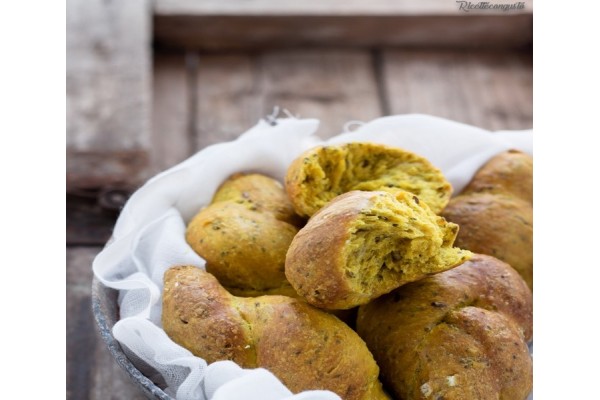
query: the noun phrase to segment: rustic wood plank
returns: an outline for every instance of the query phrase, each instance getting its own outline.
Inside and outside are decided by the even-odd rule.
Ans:
[[[105,184],[126,183],[138,184],[145,177],[150,141],[149,121],[150,113],[150,22],[151,12],[148,0],[113,1],[93,0],[68,0],[67,7],[67,181],[68,187],[97,187]]]
[[[88,197],[71,193],[67,193],[66,200],[66,241],[67,245],[102,245],[107,242],[112,234],[113,228],[119,213],[113,210],[106,210],[98,204],[98,191],[90,191]]]
[[[319,136],[326,138],[341,133],[346,122],[350,120],[368,120],[378,117],[382,114],[376,79],[371,54],[365,51],[306,50],[302,51],[287,51],[266,53],[261,57],[259,67],[263,98],[263,113],[268,113],[276,104],[302,117],[312,117],[320,119]]]
[[[532,45],[532,0],[522,2],[524,8],[507,11],[473,9],[468,12],[460,11],[460,4],[454,1],[438,0],[413,1],[409,0],[379,0],[370,2],[333,0],[314,2],[283,2],[271,0],[202,1],[186,0],[157,0],[154,6],[155,40],[159,45],[208,50],[242,49],[271,47],[288,48],[295,46],[395,46],[480,47],[519,47]]]
[[[88,398],[89,388],[91,383],[95,361],[90,350],[95,348],[98,340],[94,330],[94,323],[91,308],[91,283],[92,279],[91,264],[92,259],[99,250],[96,246],[88,248],[67,248],[66,283],[67,291],[66,295],[67,315],[66,327],[67,341],[66,355],[67,367],[67,398],[76,399]]]
[[[505,14],[497,13],[475,17],[468,14],[408,16],[301,16],[199,16],[181,15],[155,16],[155,41],[159,46],[213,51],[303,47],[362,47],[385,46],[463,48],[519,48],[531,45],[533,34],[532,14]]]
[[[191,143],[192,134],[191,130],[193,124],[191,111],[192,99],[192,93],[187,58],[185,52],[174,54],[157,53],[154,58],[153,89],[152,142],[151,150],[152,162],[152,172],[156,173],[175,165],[191,155],[193,151]]]
[[[67,190],[66,197],[66,244],[72,246],[76,245],[85,246],[104,245],[112,235],[113,227],[122,208],[132,193],[128,188],[116,187],[105,187],[101,189],[75,189]]]
[[[66,285],[67,291],[66,295],[67,305],[66,316],[67,352],[66,356],[67,366],[66,376],[67,390],[67,399],[131,399],[140,400],[145,398],[141,392],[112,358],[105,344],[100,337],[92,314],[91,307],[92,260],[102,247],[67,247]]]
[[[251,57],[243,55],[206,56],[202,55],[199,60],[197,75],[196,116],[195,148],[199,150],[211,144],[234,139],[240,134],[255,124],[263,115],[257,90],[258,84],[256,80],[253,61]]]
[[[96,333],[97,343],[93,354],[95,367],[91,381],[89,399],[93,400],[116,399],[147,400],[141,389],[139,389],[123,369],[117,363],[107,348],[104,342],[103,343]]]
[[[443,117],[493,130],[512,129],[528,129],[532,127],[532,59],[530,53],[499,52],[480,51],[472,52],[390,50],[383,53],[383,81],[392,114],[415,113],[423,113]]]
[[[201,55],[198,68],[197,149],[216,142],[231,140],[252,126],[261,118],[271,113],[275,105],[287,109],[296,116],[318,118],[322,121],[319,131],[319,136],[328,137],[340,133],[348,120],[369,120],[382,115],[370,53],[363,51],[320,50],[300,50],[296,51],[279,51],[250,55],[235,55],[225,56]]]

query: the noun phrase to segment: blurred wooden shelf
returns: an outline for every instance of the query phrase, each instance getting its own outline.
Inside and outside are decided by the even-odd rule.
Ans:
[[[333,0],[314,2],[281,2],[270,0],[201,1],[189,0],[156,0],[154,8],[154,40],[159,46],[211,51],[244,50],[262,48],[286,48],[302,46],[332,47],[366,47],[379,46],[474,48],[484,46],[488,48],[517,48],[531,45],[533,20],[531,2],[523,2],[523,8],[502,12],[476,9],[462,12],[457,1],[433,0],[416,1],[405,0],[349,1]]]
[[[498,11],[484,10],[459,11],[457,3],[444,0],[407,1],[378,0],[370,2],[331,0],[316,2],[294,3],[269,0],[198,1],[188,0],[133,0],[126,2],[105,2],[101,0],[70,0],[67,9],[67,48],[67,187],[91,189],[122,185],[135,187],[165,165],[155,147],[167,147],[171,155],[195,151],[194,144],[207,144],[211,138],[195,138],[198,130],[215,129],[206,124],[202,108],[205,94],[219,95],[219,88],[212,89],[201,81],[212,67],[216,74],[221,69],[216,64],[223,61],[221,81],[253,88],[254,102],[246,96],[237,116],[222,108],[215,114],[226,112],[233,123],[227,128],[227,119],[208,118],[230,133],[223,140],[244,130],[259,117],[253,108],[266,113],[280,97],[281,87],[287,86],[288,97],[300,96],[304,86],[330,88],[344,94],[344,104],[336,101],[301,110],[304,116],[341,115],[334,107],[355,111],[364,107],[367,116],[407,111],[386,92],[397,72],[424,85],[428,82],[398,67],[403,61],[393,52],[400,52],[409,64],[438,65],[437,69],[427,69],[433,82],[446,86],[443,63],[450,63],[455,75],[462,64],[469,65],[473,74],[480,66],[479,76],[471,78],[476,86],[493,67],[490,60],[477,62],[477,54],[495,51],[517,61],[516,54],[531,54],[533,10],[529,1],[522,10]],[[156,132],[168,128],[180,129],[185,125],[188,132],[187,140],[173,141]],[[197,75],[193,66],[152,60],[168,52],[197,64]],[[187,99],[181,110],[163,99],[168,95],[176,104],[181,95]],[[419,104],[411,100],[416,108],[409,111],[437,113],[436,108],[418,108]],[[183,119],[176,122],[161,122],[170,115],[169,109]],[[165,87],[164,78],[180,88],[179,94]],[[487,128],[485,121],[472,115],[467,122],[481,123]],[[369,93],[358,108],[354,98]],[[364,76],[363,83],[342,78]],[[455,59],[444,54],[448,51],[457,52]],[[474,85],[466,78],[461,81],[466,87]],[[426,50],[430,56],[411,55]],[[382,110],[375,114],[371,108],[378,106]],[[419,88],[412,83],[413,97]],[[226,77],[227,71],[238,77]],[[152,50],[151,43],[155,43],[156,55]],[[231,101],[222,104],[231,108]],[[365,118],[358,112],[355,118]]]

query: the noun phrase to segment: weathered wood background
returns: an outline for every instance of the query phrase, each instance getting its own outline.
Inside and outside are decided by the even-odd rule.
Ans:
[[[68,0],[67,5],[67,260],[67,398],[72,399],[135,399],[143,397],[114,362],[97,333],[90,306],[92,260],[108,237],[119,209],[130,193],[149,177],[177,163],[210,144],[233,139],[280,105],[298,116],[320,118],[322,137],[338,134],[348,120],[368,120],[388,114],[427,113],[494,130],[532,128],[531,7],[502,18],[497,13],[475,14],[466,19],[444,1],[376,1],[367,8],[364,2],[346,1],[345,12],[340,11],[339,2],[332,0],[306,7],[278,5],[271,0],[190,2],[185,0],[158,0],[152,7],[147,0],[112,2],[97,0]],[[274,28],[288,35],[293,27],[299,40],[286,43],[271,35]],[[361,29],[361,40],[345,35],[344,25],[350,23]],[[266,32],[251,29],[257,17],[268,20]],[[387,17],[385,30],[369,29],[375,19]],[[436,30],[427,32],[419,21],[434,17]],[[471,33],[451,28],[457,19],[471,27]],[[221,21],[197,30],[197,21]],[[409,23],[402,32],[393,30],[394,22]],[[492,38],[489,46],[482,46],[481,36]],[[479,39],[467,42],[472,32],[480,32]],[[330,32],[322,28],[333,20]],[[220,32],[230,27],[228,36]]]

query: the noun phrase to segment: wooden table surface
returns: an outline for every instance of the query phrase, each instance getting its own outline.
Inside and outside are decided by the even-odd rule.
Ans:
[[[151,175],[177,163],[209,144],[233,139],[272,111],[276,105],[301,116],[321,119],[320,135],[326,137],[338,134],[348,120],[368,120],[385,115],[419,112],[444,117],[493,130],[532,128],[532,60],[530,51],[484,51],[381,49],[333,49],[277,50],[246,53],[213,54],[194,52],[155,53],[153,65],[151,159],[146,175]],[[110,231],[116,213],[99,212],[93,220],[73,201],[68,208],[67,239],[67,398],[72,399],[133,399],[144,398],[114,361],[98,335],[91,311],[91,263]]]

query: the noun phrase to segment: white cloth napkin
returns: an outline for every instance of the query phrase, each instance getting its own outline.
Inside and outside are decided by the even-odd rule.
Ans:
[[[510,149],[519,149],[532,155],[532,131],[493,132],[439,118],[423,115],[404,115],[380,118],[360,126],[354,131],[341,134],[325,141],[314,135],[320,121],[313,119],[277,119],[275,126],[262,121],[234,141],[210,146],[183,162],[151,179],[133,194],[125,206],[115,226],[112,240],[95,259],[93,265],[94,274],[104,285],[119,290],[120,319],[113,328],[113,335],[123,345],[133,361],[141,360],[161,373],[167,384],[166,392],[179,400],[285,400],[326,400],[339,399],[338,395],[325,391],[309,391],[294,395],[272,374],[264,369],[244,370],[232,362],[224,361],[209,365],[169,339],[160,325],[162,280],[165,270],[174,265],[193,265],[204,268],[204,261],[186,243],[184,237],[186,223],[204,206],[208,204],[219,185],[233,173],[244,171],[264,173],[282,181],[288,166],[303,151],[320,144],[356,141],[368,141],[401,147],[426,157],[443,172],[454,188],[455,194],[460,192],[480,166],[495,154]]]

